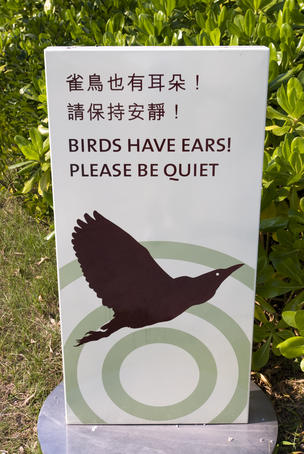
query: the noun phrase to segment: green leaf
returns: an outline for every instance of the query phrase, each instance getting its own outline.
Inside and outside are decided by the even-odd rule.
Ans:
[[[271,280],[272,280],[274,274],[274,270],[272,266],[269,263],[267,259],[266,255],[263,255],[264,250],[260,245],[259,249],[258,266],[257,283],[258,285],[266,283]],[[258,295],[257,299],[260,303],[260,299],[262,299],[260,295]]]
[[[273,352],[275,356],[281,356],[281,352],[280,351],[277,347],[277,346],[281,341],[281,339],[275,334],[273,335],[272,348],[272,352]]]
[[[300,311],[296,311],[295,316],[295,323],[296,327],[299,331],[303,331],[304,329],[304,311],[302,310],[298,310]]]
[[[232,22],[228,22],[228,29],[231,35],[231,39],[236,39],[235,37],[239,38],[242,33],[238,26],[234,23]],[[234,45],[238,45],[234,43],[232,44]],[[231,43],[231,41],[229,42]]]
[[[14,139],[21,151],[27,160],[33,160],[37,161],[39,160],[39,156],[38,152],[34,149],[32,144],[22,136],[18,135],[14,137]]]
[[[191,46],[195,45],[195,44],[194,40],[189,38],[185,33],[183,37],[185,45],[187,46]]]
[[[49,133],[49,129],[46,127],[40,124],[38,127],[38,130],[41,135],[48,135]]]
[[[269,323],[268,322],[268,320],[264,313],[262,309],[259,305],[255,304],[254,317],[259,321],[265,324]]]
[[[285,311],[282,313],[282,317],[283,319],[288,325],[293,327],[296,328],[296,324],[295,319],[296,312],[294,311]]]
[[[51,12],[52,8],[52,1],[50,0],[45,0],[44,7],[44,12],[47,14]]]
[[[125,23],[125,19],[123,14],[121,12],[117,12],[119,13],[114,14],[112,18],[113,22],[113,29],[114,33],[117,32],[121,32],[123,28]]]
[[[286,228],[288,224],[288,218],[287,218],[283,216],[277,216],[277,217],[266,219],[261,220],[260,225],[260,229],[264,232],[275,232],[279,229]]]
[[[277,346],[279,344],[283,341],[289,338],[294,336],[294,333],[290,330],[285,330],[283,331],[277,331],[277,332],[273,334],[272,346],[272,350],[275,355],[277,356],[281,356],[281,353]]]
[[[253,0],[253,4],[255,11],[258,11],[260,7],[261,3],[262,0]]]
[[[287,250],[291,250],[293,248],[294,242],[294,236],[290,231],[284,230],[278,230],[277,233],[278,242],[282,244],[283,247],[289,249]]]
[[[205,25],[205,16],[202,12],[198,11],[196,11],[195,14],[195,18],[197,23],[201,29],[204,29]]]
[[[40,159],[38,152],[37,152],[32,148],[29,147],[28,149],[23,149],[22,152],[26,159],[28,160],[32,160],[39,161],[39,157]]]
[[[271,328],[269,327],[272,325],[268,324],[269,326],[265,326],[265,325],[260,326],[256,324],[254,324],[253,337],[254,342],[261,342],[268,337],[271,333]]]
[[[256,299],[259,303],[262,309],[267,312],[272,314],[276,314],[276,311],[271,304],[270,304],[263,298],[262,298],[257,295],[256,298]]]
[[[288,96],[290,103],[293,107],[292,114],[293,118],[300,119],[300,118],[304,113],[304,97],[303,88],[300,82],[297,78],[293,78],[288,81],[287,88]]]
[[[286,121],[287,117],[286,115],[282,114],[270,106],[268,106],[267,109],[267,118],[272,119],[277,119],[281,120]]]
[[[280,341],[280,342],[294,336],[294,334],[292,330],[288,329],[284,329],[284,330],[277,331],[276,335],[282,340]]]
[[[232,46],[238,46],[239,42],[239,39],[237,35],[231,35],[229,45]]]
[[[304,155],[304,138],[300,137],[297,137],[293,139],[291,143],[291,149],[292,153],[300,154]]]
[[[304,271],[298,258],[298,250],[285,251],[278,248],[277,250],[273,251],[270,255],[270,259],[276,269],[282,276],[287,277],[291,279],[295,282],[300,284],[304,286]]]
[[[15,141],[20,149],[22,150],[22,148],[27,147],[30,145],[30,142],[22,136],[18,135],[17,134],[14,138]]]
[[[292,167],[295,171],[296,173],[300,173],[302,170],[303,163],[302,165],[302,160],[301,156],[297,153],[292,153],[289,160]]]
[[[40,154],[42,150],[43,146],[43,141],[42,137],[37,128],[31,128],[29,132],[31,140],[35,150],[36,151]]]
[[[294,187],[291,188],[289,199],[291,209],[297,211],[299,206],[299,199],[296,188]]]
[[[213,45],[215,46],[219,46],[220,44],[221,33],[219,28],[215,28],[215,29],[211,31],[209,35]]]
[[[304,355],[304,337],[300,336],[296,336],[288,339],[284,341],[277,346],[280,350],[282,355],[289,359],[298,357]]]
[[[293,77],[288,81],[287,88],[287,92],[288,98],[291,96],[293,91],[295,92],[296,96],[297,99],[301,98],[301,97],[303,94],[303,88],[299,80],[295,77]]]
[[[280,35],[281,41],[289,46],[291,46],[291,44],[293,40],[293,32],[292,28],[289,24],[285,23],[281,25],[280,31]]]
[[[264,128],[267,130],[269,130],[268,129],[272,131],[273,134],[280,137],[281,136],[283,136],[289,132],[290,132],[291,127],[292,126],[287,124],[287,125],[280,127],[276,125],[273,125],[269,127]]]
[[[51,193],[48,191],[43,194],[43,198],[45,202],[46,201],[48,205],[52,207],[53,209],[53,200],[52,193]]]
[[[24,184],[22,191],[23,194],[25,194],[29,192],[30,192],[33,187],[34,181],[35,181],[35,177],[33,175],[33,177],[26,181]]]
[[[95,21],[91,21],[90,27],[93,34],[94,38],[96,42],[96,44],[101,44],[102,42],[102,38],[101,40],[102,34],[102,32]],[[107,25],[106,23],[106,27],[107,29]]]
[[[112,33],[108,31],[106,31],[103,35],[103,45],[108,46],[114,45],[114,37]]]
[[[292,106],[290,106],[287,94],[285,89],[283,85],[281,85],[277,92],[277,101],[281,108],[289,114],[292,112]]]
[[[249,8],[246,12],[244,20],[244,28],[245,34],[250,38],[253,33],[255,25],[255,17],[253,11],[250,9]]]
[[[27,166],[27,165],[32,163],[34,161],[22,161],[24,162],[20,162],[10,166],[7,167],[10,169],[14,169]]]
[[[144,28],[148,34],[153,36],[155,32],[153,23],[150,21],[149,17],[145,14],[140,14],[139,19],[142,24]]]
[[[296,173],[288,179],[287,184],[289,186],[295,185],[294,184],[299,182],[302,178],[303,177],[302,172],[297,172],[299,173]]]
[[[35,168],[33,167],[37,167],[37,161],[28,161],[27,165],[26,165],[19,170],[18,173],[20,175],[27,172],[29,170]]]
[[[301,369],[304,373],[304,357],[301,361],[300,366]]]
[[[218,17],[218,26],[221,28],[226,23],[228,16],[228,11],[226,6],[224,5],[221,9],[220,13]]]
[[[164,25],[165,20],[166,22],[166,17],[164,13],[161,11],[156,12],[158,13],[154,13],[153,20],[154,26],[157,31],[157,35],[160,35]]]
[[[49,151],[50,145],[49,140],[49,136],[43,141],[43,145],[42,150],[44,154]]]
[[[294,114],[296,106],[297,100],[297,94],[295,89],[294,88],[290,88],[290,82],[295,79],[290,79],[287,85],[287,91],[289,106],[289,111],[290,115],[295,116]]]
[[[282,295],[289,292],[298,290],[302,290],[303,286],[301,285],[296,285],[288,283],[278,279],[272,279],[271,281],[257,285],[257,293],[263,297],[266,298],[273,298],[277,296]]]
[[[257,371],[259,370],[267,364],[269,360],[270,347],[271,339],[271,335],[267,340],[257,351],[253,352],[252,357],[252,366],[253,370]]]
[[[167,16],[170,16],[176,5],[176,0],[166,0],[166,12]]]
[[[41,165],[41,169],[44,173],[45,172],[50,169],[50,162],[45,162]]]
[[[272,61],[277,62],[277,52],[276,47],[273,42],[271,42],[268,47],[269,47],[270,54],[269,56],[270,62]],[[263,35],[264,36],[265,32]]]
[[[44,195],[42,194],[47,191],[50,184],[50,172],[44,172],[39,180],[38,187],[38,192],[40,195]]]
[[[299,66],[294,67],[287,71],[283,73],[281,73],[270,82],[268,88],[269,92],[271,92],[277,89],[282,83],[287,81],[295,74],[297,74],[300,69],[301,69],[302,65],[297,65]]]

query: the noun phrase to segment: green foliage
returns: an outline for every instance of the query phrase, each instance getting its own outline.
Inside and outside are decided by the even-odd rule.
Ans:
[[[43,60],[43,48],[52,45],[146,46],[231,45],[264,45],[270,48],[269,83],[262,197],[260,238],[257,283],[257,301],[255,313],[253,367],[256,371],[267,364],[271,355],[283,355],[291,359],[303,356],[303,316],[301,312],[304,300],[304,245],[303,241],[304,225],[304,41],[304,5],[302,0],[153,0],[149,2],[142,0],[115,0],[108,2],[93,0],[87,2],[59,0],[8,0],[0,4],[0,87],[2,95],[0,103],[0,170],[4,176],[8,167],[18,175],[14,187],[15,194],[22,195],[25,204],[33,216],[50,220],[52,212],[49,145],[47,137],[47,116]]]
[[[45,198],[52,205],[52,195],[49,191],[51,183],[50,153],[49,144],[49,137],[44,138],[38,128],[31,128],[29,132],[30,140],[25,139],[23,136],[15,135],[15,141],[20,149],[26,160],[24,160],[11,166],[10,169],[18,169],[18,174],[26,173],[31,177],[26,180],[23,186],[22,193],[25,194],[29,193],[36,183],[38,194]]]

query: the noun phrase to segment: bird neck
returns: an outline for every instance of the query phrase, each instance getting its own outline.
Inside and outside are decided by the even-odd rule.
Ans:
[[[186,301],[185,303],[188,308],[194,305],[200,304],[210,299],[215,293],[214,287],[211,276],[207,273],[193,278],[185,276],[175,279],[179,282],[180,290],[180,294],[184,295]]]
[[[214,284],[212,273],[206,273],[201,275],[194,278],[195,286],[194,286],[198,295],[203,298],[204,302],[211,298],[215,293],[217,287]]]

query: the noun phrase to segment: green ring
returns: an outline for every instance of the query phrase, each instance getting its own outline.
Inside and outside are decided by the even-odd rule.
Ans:
[[[131,415],[148,420],[159,421],[167,421],[182,417],[193,412],[204,404],[212,393],[216,384],[217,372],[216,364],[209,350],[203,343],[193,336],[185,332],[171,328],[148,328],[137,331],[126,336],[117,342],[108,353],[103,363],[102,372],[103,383],[106,391],[111,400],[121,409]],[[129,396],[122,386],[120,380],[120,368],[125,358],[133,351],[142,346],[156,343],[169,344],[174,345],[184,350],[191,355],[198,365],[199,371],[199,380],[197,385],[193,392],[186,398],[179,402],[171,405],[161,406],[146,405],[136,400]]]
[[[188,312],[210,323],[222,332],[232,347],[237,357],[239,372],[236,389],[230,401],[219,415],[214,418],[210,423],[232,423],[241,413],[247,404],[249,391],[249,382],[248,378],[250,370],[251,345],[246,335],[240,326],[222,310],[208,303],[190,308]],[[68,359],[68,366],[64,365],[66,400],[72,410],[83,424],[106,424],[106,422],[93,412],[84,399],[80,390],[77,378],[77,367],[82,347],[75,348],[75,339],[82,337],[84,332],[97,328],[112,319],[112,311],[102,306],[90,313],[74,328],[64,345],[64,356]],[[176,259],[204,265],[215,268],[234,265],[239,260],[217,251],[191,244],[171,242],[150,242],[142,243],[149,251],[154,258]],[[76,259],[60,268],[59,273],[61,290],[82,276],[82,271]],[[247,265],[244,265],[231,276],[246,285],[249,289],[253,290],[255,281],[255,270]]]

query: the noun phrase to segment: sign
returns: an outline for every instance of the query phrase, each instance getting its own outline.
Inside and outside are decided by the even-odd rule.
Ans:
[[[260,201],[267,83],[268,49],[263,47],[78,47],[66,48],[54,47],[45,50],[54,196],[58,272],[59,280],[67,423],[103,424],[200,423],[247,423]]]

